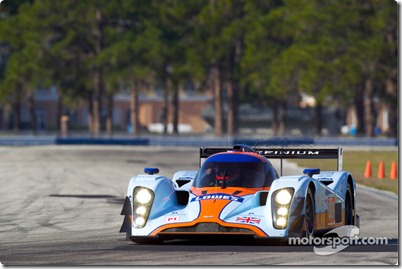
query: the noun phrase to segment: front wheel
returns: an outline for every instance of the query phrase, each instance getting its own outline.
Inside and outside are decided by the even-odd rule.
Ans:
[[[139,244],[149,245],[153,245],[162,243],[162,242],[159,238],[144,236],[138,237],[140,236],[130,236],[130,240],[134,243]]]
[[[306,195],[305,204],[305,215],[304,219],[305,233],[304,232],[305,237],[313,237],[315,232],[314,225],[315,221],[314,218],[315,214],[314,205],[314,197],[312,192],[309,188]]]
[[[348,182],[345,196],[345,225],[354,225],[354,214],[353,210],[354,206],[353,205],[352,190],[350,185]]]

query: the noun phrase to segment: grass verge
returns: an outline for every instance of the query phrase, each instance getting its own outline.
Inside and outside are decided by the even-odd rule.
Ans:
[[[398,179],[390,179],[390,177],[392,162],[395,161],[398,168],[398,152],[396,148],[395,150],[375,150],[371,151],[355,150],[344,150],[343,157],[343,170],[350,172],[357,183],[378,189],[390,191],[394,193],[398,193]],[[336,160],[310,160],[298,159],[290,161],[297,163],[297,165],[303,168],[319,168],[322,170],[336,170]],[[385,178],[381,180],[377,178],[380,160],[384,162]],[[370,178],[364,178],[364,174],[366,167],[367,161],[371,161],[372,175]],[[399,170],[397,174],[399,179]]]

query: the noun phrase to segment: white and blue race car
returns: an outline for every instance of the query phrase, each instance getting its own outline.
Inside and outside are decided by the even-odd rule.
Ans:
[[[360,225],[355,205],[356,185],[351,174],[342,170],[342,148],[332,149],[315,149],[251,148],[245,145],[236,145],[229,150],[225,148],[200,148],[200,169],[196,171],[180,171],[175,173],[172,179],[158,174],[159,168],[144,168],[145,173],[130,178],[124,205],[121,214],[125,216],[120,232],[125,232],[128,238],[137,243],[161,242],[165,240],[211,236],[239,237],[276,239],[281,238],[315,236],[344,225]],[[318,168],[304,169],[303,174],[292,176],[279,176],[269,159],[305,158],[316,159],[319,167],[319,159],[337,159],[337,171],[322,171]]]

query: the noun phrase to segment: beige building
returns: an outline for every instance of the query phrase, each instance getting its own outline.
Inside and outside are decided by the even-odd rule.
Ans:
[[[205,107],[211,102],[212,98],[209,94],[200,95],[190,92],[183,91],[180,95],[179,100],[179,132],[203,133],[210,128],[209,124],[200,116],[205,109]],[[38,130],[45,131],[49,131],[56,130],[58,118],[57,111],[57,105],[59,97],[57,89],[54,87],[47,89],[37,89],[35,95],[36,113]],[[162,120],[163,96],[155,91],[154,93],[146,95],[140,95],[139,100],[139,117],[141,128],[149,131],[158,133],[161,129],[160,127]],[[115,131],[130,132],[130,97],[128,93],[122,93],[114,95],[113,114],[113,126]],[[64,114],[68,115],[70,130],[88,130],[89,115],[87,102],[79,101],[77,103],[65,104]],[[13,118],[11,106],[6,106],[0,109],[0,129],[5,130],[12,129]],[[21,129],[29,129],[30,123],[30,116],[26,103],[21,106]],[[106,121],[106,107],[102,108],[102,120]],[[172,124],[172,110],[169,106],[169,111],[168,122]]]

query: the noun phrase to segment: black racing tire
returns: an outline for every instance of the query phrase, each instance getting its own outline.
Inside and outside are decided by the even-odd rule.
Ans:
[[[353,197],[353,192],[351,187],[349,183],[348,182],[345,194],[345,225],[354,225],[354,213],[353,208],[354,210]]]
[[[315,233],[315,227],[314,229],[315,221],[315,213],[314,196],[312,190],[309,188],[306,195],[305,202],[305,208],[304,225],[305,229],[304,236],[308,238],[310,237],[314,237]]]

